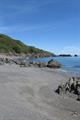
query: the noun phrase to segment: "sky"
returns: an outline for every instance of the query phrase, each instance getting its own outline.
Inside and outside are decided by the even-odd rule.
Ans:
[[[16,39],[20,40],[26,44],[34,46],[38,48],[39,48],[50,51],[56,54],[65,54],[63,53],[70,54],[80,54],[80,0],[0,0],[0,33],[8,35]]]

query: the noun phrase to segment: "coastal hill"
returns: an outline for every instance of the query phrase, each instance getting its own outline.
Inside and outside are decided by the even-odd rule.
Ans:
[[[4,53],[7,54],[5,53],[15,55],[19,54],[32,55],[35,57],[45,57],[54,56],[54,54],[43,50],[38,48],[36,48],[32,46],[25,45],[24,43],[19,40],[16,40],[6,35],[2,34],[0,34],[0,53]]]

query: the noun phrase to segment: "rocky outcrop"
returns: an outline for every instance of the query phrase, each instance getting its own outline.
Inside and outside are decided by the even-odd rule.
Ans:
[[[60,68],[61,66],[61,64],[59,62],[55,61],[52,59],[48,62],[47,67],[52,68]]]
[[[73,97],[74,95],[74,98],[80,101],[80,77],[73,77],[69,78],[69,80],[67,82],[63,83],[60,84],[57,89],[56,92],[61,95],[67,95],[65,96]],[[77,96],[76,97],[76,95],[77,95]]]
[[[46,67],[47,67],[47,62],[34,62],[33,61],[32,66],[41,68]]]
[[[45,67],[54,68],[60,68],[61,66],[61,64],[59,62],[55,61],[52,59],[48,62],[30,62],[30,60],[29,59],[25,59],[21,58],[17,59],[3,58],[0,58],[0,65],[7,64],[15,64],[20,66],[21,67],[37,67],[41,68]]]
[[[0,65],[8,64],[12,64],[15,63],[13,59],[5,58],[0,58]]]
[[[32,63],[31,62],[32,66],[36,67],[40,67],[40,68],[44,67],[55,68],[60,68],[61,66],[61,64],[59,62],[55,61],[52,59],[48,62],[33,62]]]

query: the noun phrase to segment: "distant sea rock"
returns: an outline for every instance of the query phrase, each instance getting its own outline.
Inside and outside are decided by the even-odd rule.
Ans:
[[[77,53],[76,55],[75,53],[74,57],[78,57]]]
[[[72,57],[72,55],[70,54],[61,54],[58,56],[63,57]]]

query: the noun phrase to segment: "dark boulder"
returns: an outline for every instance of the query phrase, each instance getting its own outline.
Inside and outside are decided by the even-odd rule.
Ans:
[[[47,67],[52,68],[61,68],[61,64],[59,62],[55,61],[52,59],[48,62],[48,63]]]

